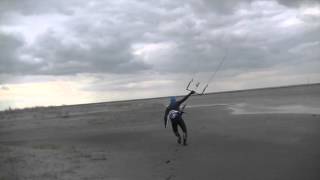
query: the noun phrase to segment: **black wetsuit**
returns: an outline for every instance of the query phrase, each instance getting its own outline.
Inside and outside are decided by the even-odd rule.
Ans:
[[[177,115],[175,118],[170,118],[172,126],[173,131],[174,133],[178,138],[178,142],[181,143],[181,137],[178,131],[178,127],[179,125],[184,134],[184,143],[186,146],[187,132],[187,128],[185,123],[183,119],[182,118],[182,113],[180,109],[180,105],[190,97],[194,92],[190,92],[189,94],[184,97],[184,98],[180,100],[175,102],[174,104],[170,104],[166,109],[164,117],[165,128],[166,127],[168,115],[169,115],[170,111],[173,111],[171,110],[177,111],[178,114]]]

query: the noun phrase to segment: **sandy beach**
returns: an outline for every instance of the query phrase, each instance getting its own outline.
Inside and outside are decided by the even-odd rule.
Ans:
[[[189,99],[184,117],[189,133],[189,146],[178,145],[170,125],[165,130],[163,122],[163,114],[169,98],[161,98],[57,107],[37,108],[13,111],[0,112],[0,180],[36,179],[45,180],[65,179],[70,180],[100,179],[121,180],[203,180],[207,179],[226,180],[320,180],[320,84],[219,93],[210,94],[203,96],[194,96]]]

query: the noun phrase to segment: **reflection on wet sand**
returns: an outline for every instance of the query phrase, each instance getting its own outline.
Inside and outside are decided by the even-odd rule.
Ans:
[[[231,109],[233,114],[263,114],[272,113],[285,114],[289,113],[298,114],[320,114],[320,109],[319,107],[315,107],[304,105],[289,105],[271,106],[261,105],[242,103],[241,103],[233,105],[227,107]]]

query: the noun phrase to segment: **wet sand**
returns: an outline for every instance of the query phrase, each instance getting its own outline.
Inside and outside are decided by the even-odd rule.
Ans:
[[[188,103],[184,117],[188,127],[189,135],[189,145],[185,147],[177,144],[170,126],[165,130],[163,123],[163,114],[165,106],[168,102],[168,98],[163,98],[59,107],[39,108],[9,112],[0,112],[0,180],[23,179],[76,179],[105,179],[116,180],[129,179],[138,180],[161,179],[168,180],[225,179],[268,180],[272,179],[287,180],[299,180],[303,179],[314,180],[320,179],[320,84],[313,85],[230,92],[191,97]]]

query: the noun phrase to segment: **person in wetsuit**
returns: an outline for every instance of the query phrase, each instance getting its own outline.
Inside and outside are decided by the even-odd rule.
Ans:
[[[183,119],[182,120],[182,115],[183,113],[180,108],[180,105],[188,99],[191,95],[195,93],[195,91],[191,91],[190,93],[185,96],[185,97],[178,101],[177,102],[176,97],[170,97],[170,104],[166,109],[164,117],[164,123],[166,128],[168,116],[171,121],[172,128],[175,135],[178,139],[177,141],[180,145],[181,143],[181,137],[178,130],[178,127],[179,125],[183,132],[183,145],[187,145],[187,128],[185,123]]]

